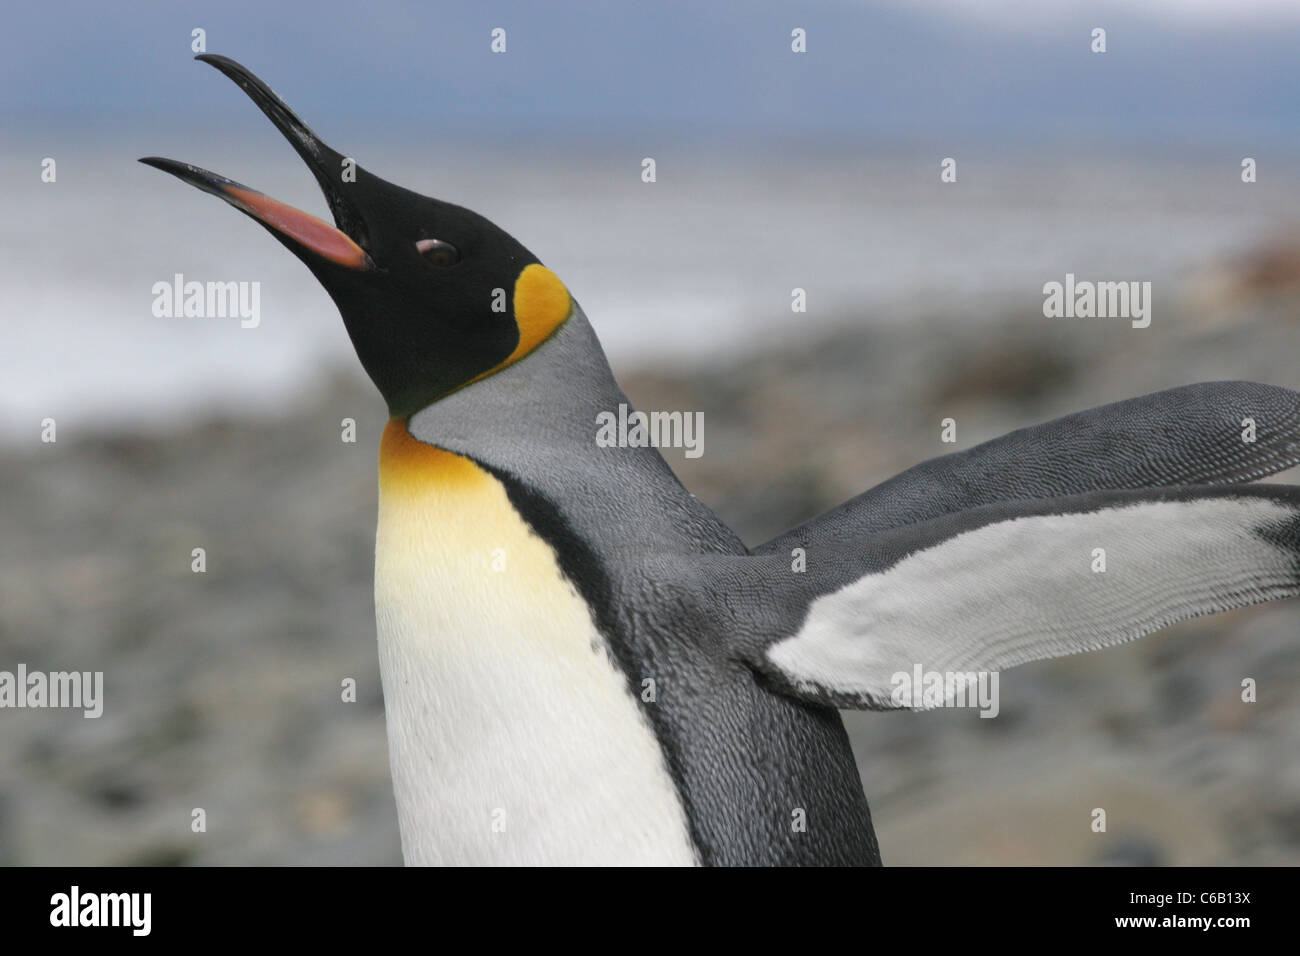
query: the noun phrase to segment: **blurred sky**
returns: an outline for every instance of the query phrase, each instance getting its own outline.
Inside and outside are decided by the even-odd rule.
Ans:
[[[197,83],[185,57],[192,27],[204,27],[209,51],[229,54],[292,91],[295,106],[309,117],[327,117],[322,135],[399,127],[495,137],[527,130],[539,134],[724,136],[735,134],[876,137],[949,129],[988,133],[1210,140],[1243,132],[1295,139],[1300,111],[1300,85],[1294,81],[1300,26],[1300,4],[1292,0],[1159,0],[1088,3],[1033,0],[877,0],[609,3],[576,1],[365,3],[349,0],[293,3],[235,0],[190,3],[73,1],[8,5],[0,41],[0,106],[8,129],[72,123],[113,128],[164,114],[170,123],[208,124],[242,119],[244,107],[218,83]],[[808,55],[789,55],[789,31],[797,25],[808,30]],[[1095,25],[1107,28],[1109,53],[1091,55],[1088,34]],[[489,54],[489,30],[507,29],[509,54]]]

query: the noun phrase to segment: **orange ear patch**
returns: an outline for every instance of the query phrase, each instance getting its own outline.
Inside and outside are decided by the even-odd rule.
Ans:
[[[466,385],[482,380],[519,360],[535,349],[567,319],[572,310],[572,301],[568,290],[555,274],[537,262],[526,266],[516,280],[513,298],[514,315],[519,333],[519,340],[514,350],[504,361],[470,380]]]
[[[524,268],[516,281],[513,298],[514,314],[520,334],[518,345],[502,365],[508,365],[529,353],[546,338],[569,316],[572,305],[568,290],[556,276],[542,265],[535,263]]]
[[[493,367],[475,376],[453,390],[453,392],[482,380],[525,357],[554,332],[571,315],[573,304],[567,289],[554,273],[537,263],[526,266],[516,280],[513,300],[514,316],[519,334],[518,343],[509,356]]]

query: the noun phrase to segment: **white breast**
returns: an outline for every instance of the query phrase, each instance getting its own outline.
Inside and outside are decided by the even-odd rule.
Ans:
[[[680,800],[642,706],[609,655],[585,603],[561,575],[553,551],[514,512],[499,481],[465,460],[423,445],[412,454],[404,427],[400,436],[384,435],[375,588],[380,663],[386,707],[390,756],[405,860],[409,864],[692,864],[695,860]]]

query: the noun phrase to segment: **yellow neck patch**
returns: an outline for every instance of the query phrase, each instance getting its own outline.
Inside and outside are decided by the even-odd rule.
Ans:
[[[449,491],[457,489],[469,489],[492,480],[490,476],[469,459],[418,440],[410,435],[405,419],[391,419],[387,424],[381,438],[379,460],[379,483],[382,496],[402,496],[423,494],[434,490]]]

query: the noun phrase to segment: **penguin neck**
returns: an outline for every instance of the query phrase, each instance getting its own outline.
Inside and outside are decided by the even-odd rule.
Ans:
[[[616,382],[599,341],[576,301],[569,319],[524,359],[435,403],[410,417],[406,425],[413,438],[472,460],[520,494],[547,503],[571,529],[607,553],[629,548],[670,552],[685,550],[744,550],[738,539],[684,488],[655,447],[601,447],[596,439],[603,417],[631,408],[627,398]],[[636,529],[635,539],[625,537],[628,528]]]

